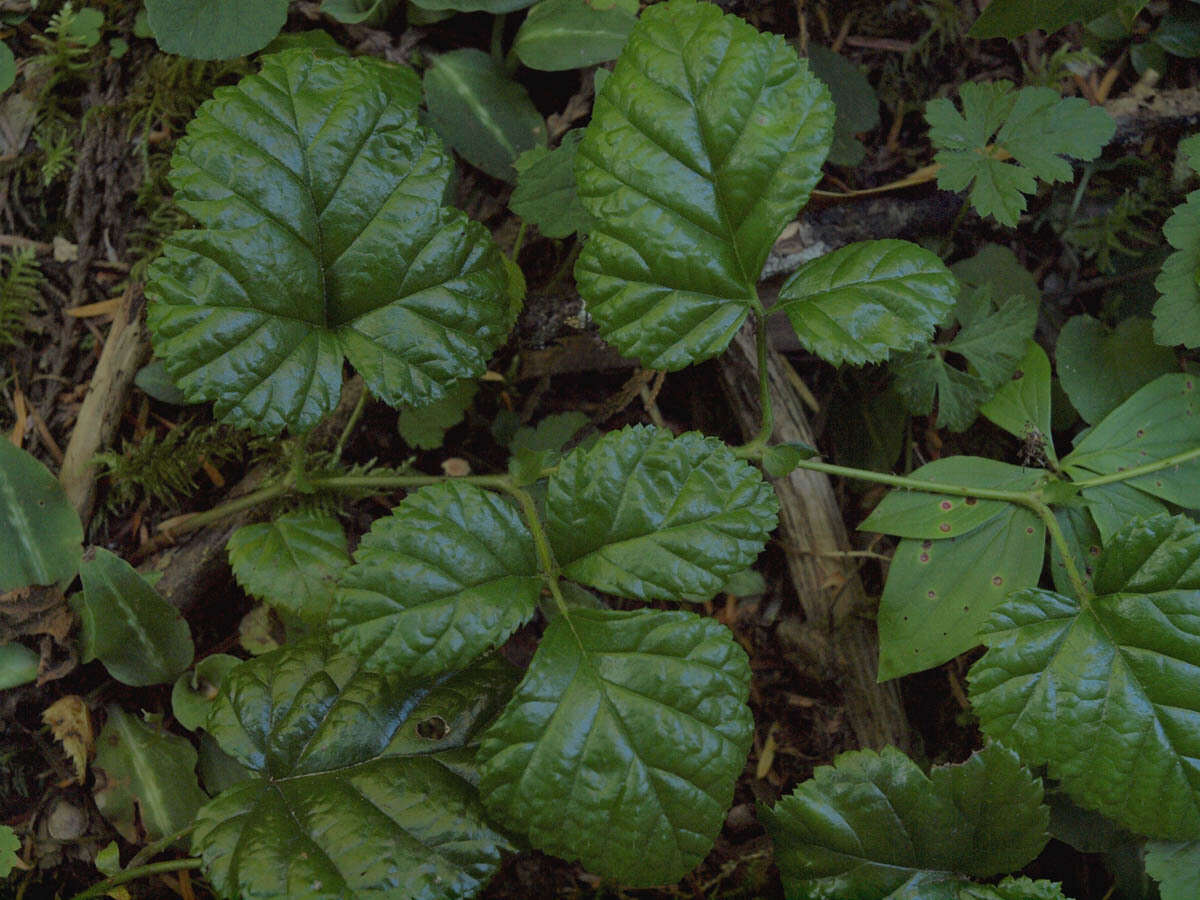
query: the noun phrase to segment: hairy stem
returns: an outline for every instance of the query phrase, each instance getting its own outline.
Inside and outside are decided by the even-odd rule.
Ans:
[[[1081,489],[1117,482],[1124,481],[1185,463],[1200,456],[1200,446],[1190,449],[1159,460],[1106,475],[1076,481],[1072,482]]]
[[[199,868],[202,863],[197,857],[188,859],[170,860],[123,870],[112,876],[75,895],[71,900],[91,900],[91,898],[103,897],[114,887],[140,878],[162,873]]]

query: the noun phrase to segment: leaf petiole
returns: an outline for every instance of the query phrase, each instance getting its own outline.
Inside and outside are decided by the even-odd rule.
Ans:
[[[75,895],[71,900],[90,900],[94,898],[106,896],[112,888],[140,878],[158,874],[199,868],[202,864],[202,860],[198,858],[188,858],[152,863],[141,867],[125,869],[110,877]]]

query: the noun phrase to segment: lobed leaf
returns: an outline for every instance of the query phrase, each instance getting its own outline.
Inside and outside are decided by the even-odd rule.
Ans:
[[[0,440],[0,532],[5,536],[0,542],[0,592],[32,585],[47,585],[72,578],[77,571],[82,554],[83,531],[79,517],[61,486],[51,473],[31,455],[5,440]]]
[[[692,432],[676,438],[663,429],[637,426],[606,434],[589,449],[577,449],[564,458],[549,481],[546,505],[547,531],[557,561],[566,576],[603,591],[641,600],[704,600],[718,592],[728,576],[748,567],[757,558],[776,523],[778,500],[757,469],[736,458],[724,442]]]
[[[1181,517],[1159,517],[1131,522],[1102,550],[1094,577],[1096,596],[1080,599],[1033,588],[1015,593],[994,612],[982,635],[988,650],[970,671],[970,694],[984,733],[1016,750],[1029,765],[1045,765],[1075,801],[1138,833],[1173,840],[1190,840],[1200,835],[1200,777],[1193,762],[1200,753],[1200,634],[1200,527]]]
[[[1026,442],[1026,452],[1029,456],[1052,463],[1058,462],[1052,438],[1051,377],[1049,358],[1036,341],[1029,340],[1026,352],[1008,381],[1003,382],[993,397],[980,407],[981,413],[1004,430]]]
[[[512,701],[484,737],[478,756],[482,774],[480,790],[490,811],[527,831],[533,844],[544,851],[582,862],[587,869],[634,887],[675,882],[705,858],[721,826],[750,745],[754,725],[747,704],[750,675],[747,658],[728,630],[714,621],[683,612],[590,610],[578,608],[551,622]]]
[[[673,0],[646,9],[597,97],[576,164],[580,199],[596,224],[574,269],[578,286],[605,339],[647,366],[674,371],[722,352],[757,301],[756,285],[773,241],[810,195],[831,142],[834,115],[827,90],[780,37],[764,34],[714,5],[693,0]]]
[[[407,445],[416,449],[431,450],[442,446],[447,431],[462,422],[473,402],[478,389],[478,382],[464,378],[452,386],[444,397],[430,405],[401,409],[398,419],[398,432]]]
[[[392,405],[431,403],[460,378],[477,376],[509,327],[511,301],[509,268],[484,227],[441,205],[453,171],[444,149],[416,120],[417,84],[411,71],[364,59],[318,57],[301,49],[267,56],[259,73],[220,90],[200,110],[175,150],[170,177],[179,205],[205,227],[175,233],[149,271],[147,293],[152,299],[148,319],[157,352],[188,399],[213,400],[221,418],[263,433],[309,429],[336,404],[343,354],[360,371],[372,392]]]
[[[1163,227],[1163,234],[1167,241],[1175,250],[1164,262],[1154,285],[1160,295],[1153,308],[1154,322],[1154,336],[1157,343],[1171,347],[1182,343],[1189,348],[1200,346],[1200,287],[1197,283],[1196,273],[1200,266],[1200,191],[1193,191],[1174,211]]]
[[[514,849],[506,837],[487,822],[474,787],[473,746],[477,733],[507,696],[514,680],[510,667],[496,661],[426,685],[361,671],[356,660],[311,642],[284,648],[243,664],[228,674],[207,725],[225,751],[251,770],[254,777],[228,789],[200,810],[192,842],[217,890],[228,896],[329,900],[351,896],[365,900],[405,897],[447,900],[473,895],[497,869],[501,852]]]

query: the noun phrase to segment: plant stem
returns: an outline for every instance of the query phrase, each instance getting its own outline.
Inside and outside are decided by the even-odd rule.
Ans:
[[[1159,460],[1106,475],[1076,481],[1072,482],[1081,489],[1100,486],[1111,483],[1124,481],[1185,463],[1200,456],[1200,446],[1190,449]]]
[[[523,245],[527,230],[527,223],[523,218],[520,223],[517,235],[510,253],[510,259],[515,265],[518,261],[518,257]]]
[[[190,833],[196,827],[194,822],[174,833],[146,845],[137,852],[124,869],[131,870],[138,868]]]
[[[310,482],[314,488],[329,490],[358,490],[368,488],[384,490],[412,489],[452,480],[456,482],[472,484],[479,487],[497,490],[507,490],[510,483],[507,475],[486,475],[453,477],[444,475],[432,475],[416,474],[414,475],[352,475],[313,477]]]
[[[334,449],[333,459],[335,463],[340,461],[345,446],[351,433],[357,425],[364,411],[366,403],[369,397],[369,390],[364,386],[362,393],[351,413]]]
[[[839,476],[923,492],[1010,502],[1028,506],[1032,503],[1040,501],[1036,493],[1020,491],[974,487],[927,481],[920,479],[834,465],[816,459],[800,460],[797,467]]]
[[[506,15],[501,14],[493,17],[490,45],[490,53],[497,66],[507,69],[507,62],[503,48],[503,38],[506,20]]]
[[[1086,602],[1091,596],[1077,567],[1070,551],[1069,545],[1051,508],[1044,503],[1039,503],[1031,507],[1042,519],[1053,542],[1058,549],[1069,579],[1076,592],[1077,598],[1082,602]]]
[[[539,562],[539,566],[560,614],[570,623],[570,614],[558,583],[558,567],[537,510],[533,497],[525,490],[517,486],[506,476],[501,476],[504,483],[500,488],[516,500],[521,507],[523,516],[532,536]]]
[[[758,458],[766,447],[774,430],[774,420],[772,402],[770,392],[768,361],[769,351],[769,339],[764,312],[756,311],[756,350],[759,385],[759,397],[762,420],[758,434],[750,441],[735,449],[735,454],[741,458]]]
[[[197,858],[186,858],[188,859],[171,860],[123,870],[112,876],[75,895],[71,900],[88,900],[106,895],[112,888],[136,879],[162,873],[199,868],[203,862]]]

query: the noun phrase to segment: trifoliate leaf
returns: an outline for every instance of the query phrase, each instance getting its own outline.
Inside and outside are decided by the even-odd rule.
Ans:
[[[172,682],[193,661],[194,649],[189,627],[176,608],[155,591],[126,561],[102,548],[95,548],[93,559],[85,560],[80,569],[82,592],[71,597],[71,603],[81,620],[80,646],[83,662],[99,658],[112,677],[123,684],[141,686]]]
[[[1171,350],[1155,344],[1150,321],[1137,317],[1124,318],[1113,330],[1086,314],[1069,319],[1060,332],[1055,351],[1059,379],[1072,404],[1087,423],[1096,424],[1140,388],[1157,377],[1177,370],[1175,355]]]
[[[310,624],[321,624],[326,621],[332,602],[336,581],[351,563],[346,536],[337,518],[313,511],[298,511],[276,517],[270,522],[241,526],[230,536],[227,546],[230,564],[237,581],[247,593]]]
[[[566,457],[549,481],[546,508],[548,534],[558,563],[566,576],[603,591],[641,600],[705,600],[719,591],[728,576],[749,566],[757,558],[776,523],[778,500],[757,469],[736,458],[725,443],[692,431],[676,438],[663,429],[636,426],[607,434],[589,449],[577,449]]]
[[[507,72],[490,55],[474,49],[461,49],[438,56],[425,74],[423,88],[431,123],[441,137],[468,162],[494,177],[511,182],[516,180],[515,160],[524,152],[546,143],[545,121],[534,106],[525,88],[509,77]]]
[[[207,656],[198,663],[192,671],[186,672],[177,679],[172,690],[171,701],[173,717],[186,729],[192,731],[202,726],[215,699],[225,675],[242,661],[238,657],[218,653]]]
[[[584,68],[616,58],[637,21],[636,14],[617,6],[602,10],[589,0],[541,0],[530,9],[514,40],[513,50],[524,65],[541,71],[559,71]]]
[[[21,848],[21,842],[11,827],[7,825],[0,825],[0,878],[6,878],[20,861],[19,852]]]
[[[1071,453],[1061,461],[1064,469],[1076,482],[1095,475],[1106,475],[1163,459],[1195,447],[1200,441],[1200,396],[1195,389],[1196,377],[1185,373],[1161,376],[1140,389],[1085,434]],[[1188,509],[1200,506],[1200,460],[1193,460],[1128,480],[1123,484]]]
[[[526,221],[536,226],[545,237],[564,238],[578,231],[583,232],[589,229],[589,218],[578,197],[575,175],[575,163],[579,143],[583,136],[583,130],[573,129],[564,135],[559,146],[551,151],[541,146],[524,152],[514,163],[517,173],[517,184],[509,200],[509,208]]]
[[[1163,234],[1167,241],[1176,250],[1164,262],[1154,285],[1161,296],[1153,307],[1155,342],[1165,346],[1174,346],[1181,343],[1190,348],[1200,346],[1200,286],[1197,282],[1197,272],[1200,268],[1200,191],[1194,191],[1174,211],[1163,227]]]
[[[1111,0],[1042,0],[1034,5],[1024,0],[992,0],[971,28],[969,35],[978,39],[996,37],[1015,38],[1035,29],[1053,32],[1072,22],[1085,22],[1108,12],[1112,5]]]
[[[544,581],[539,574],[532,536],[513,504],[503,497],[466,484],[450,481],[411,493],[388,517],[377,520],[356,550],[354,566],[344,575],[331,620],[337,644],[360,657],[369,668],[428,675],[462,666],[505,639],[532,616]]]
[[[783,284],[776,308],[786,313],[802,345],[831,364],[877,362],[887,359],[892,351],[905,351],[931,338],[934,327],[945,320],[953,307],[957,283],[936,255],[907,241],[877,240],[853,243],[804,264]]]
[[[428,450],[442,446],[446,431],[460,423],[471,405],[478,390],[478,383],[473,380],[460,380],[442,399],[428,405],[402,409],[398,418],[398,431],[405,443],[414,448]]]
[[[809,197],[832,138],[833,111],[828,92],[780,36],[764,34],[714,5],[693,0],[673,0],[647,8],[597,97],[576,164],[581,202],[596,222],[575,269],[576,281],[602,336],[620,351],[652,368],[675,370],[721,353],[757,302],[756,285],[774,240]]]
[[[1146,846],[1145,862],[1146,870],[1159,884],[1159,890],[1162,900],[1193,900],[1200,895],[1200,839],[1187,842],[1150,841]]]
[[[926,117],[931,127],[930,139],[937,151],[934,159],[941,167],[936,178],[941,189],[956,191],[970,189],[970,202],[982,216],[993,215],[1002,224],[1015,226],[1027,203],[1024,195],[1034,193],[1038,179],[1049,182],[1070,181],[1073,172],[1065,157],[1093,160],[1115,133],[1115,122],[1103,108],[1091,106],[1082,98],[1062,98],[1055,89],[1028,86],[1015,91],[1012,83],[1004,80],[992,83],[966,83],[959,88],[964,111],[960,114],[949,99],[935,99],[926,105]]]
[[[145,5],[149,30],[162,51],[196,59],[226,59],[247,55],[263,48],[280,32],[286,20],[288,0],[146,0]]]
[[[1098,811],[1134,832],[1172,840],[1188,840],[1200,833],[1200,787],[1195,779],[1194,760],[1200,756],[1200,689],[1193,675],[1200,663],[1200,527],[1182,517],[1162,516],[1130,523],[1101,552],[1094,578],[1096,596],[1080,600],[1033,588],[1015,593],[996,610],[981,635],[989,650],[970,670],[970,695],[984,733],[1016,750],[1030,765],[1044,765],[1078,804]]]
[[[1029,340],[1025,354],[1007,380],[1001,382],[993,397],[980,407],[980,412],[1003,429],[1026,442],[1026,456],[1053,463],[1057,462],[1052,435],[1051,383],[1050,364],[1045,352],[1035,341]]]
[[[228,790],[199,810],[192,845],[218,891],[227,896],[305,900],[350,896],[364,900],[407,897],[446,900],[474,895],[498,868],[500,853],[514,848],[485,818],[476,793],[473,758],[475,737],[508,696],[515,680],[509,665],[497,660],[432,683],[411,682],[360,671],[356,660],[310,643],[291,646],[244,663],[229,674],[206,725],[224,749],[256,776]]]
[[[705,858],[721,826],[750,745],[753,725],[747,702],[750,673],[746,656],[729,631],[712,620],[681,612],[576,609],[550,623],[526,674],[503,714],[486,733],[478,754],[482,775],[480,789],[488,809],[500,819],[527,831],[535,848],[581,862],[590,870],[633,887],[675,882]]]
[[[904,889],[916,883],[930,884],[960,876],[987,877],[1021,868],[1038,856],[1048,840],[1049,809],[1042,804],[1043,788],[1010,751],[992,744],[959,765],[935,767],[927,777],[913,761],[896,749],[842,753],[831,766],[819,766],[812,777],[771,808],[761,804],[758,811],[771,837],[787,895],[862,900],[974,896],[937,890],[918,892]]]
[[[156,349],[172,377],[189,398],[213,400],[222,419],[264,433],[309,429],[337,403],[343,355],[360,371],[373,394],[393,405],[428,403],[444,395],[459,378],[478,376],[509,327],[509,271],[486,229],[441,204],[452,173],[451,161],[435,137],[416,123],[417,84],[412,72],[376,60],[316,57],[306,50],[293,50],[265,58],[261,73],[221,90],[201,108],[174,153],[170,178],[179,205],[206,227],[171,236],[149,274],[149,322]]]
[[[351,24],[380,25],[386,21],[400,4],[401,0],[323,0],[320,8],[323,13],[340,22]]]
[[[207,799],[199,787],[195,772],[197,753],[189,742],[122,710],[115,704],[107,708],[107,719],[98,739],[93,769],[96,782],[94,797],[99,810],[125,839],[135,844],[156,840],[188,826]]]
[[[879,125],[879,101],[874,89],[859,67],[831,49],[810,42],[807,49],[807,59],[812,73],[828,87],[836,110],[833,140],[827,160],[837,165],[856,166],[865,158],[866,148],[856,135],[873,129]]]
[[[48,585],[75,576],[82,553],[83,530],[79,518],[58,481],[38,460],[6,440],[0,440],[0,532],[5,536],[0,542],[0,592],[35,585]]]

